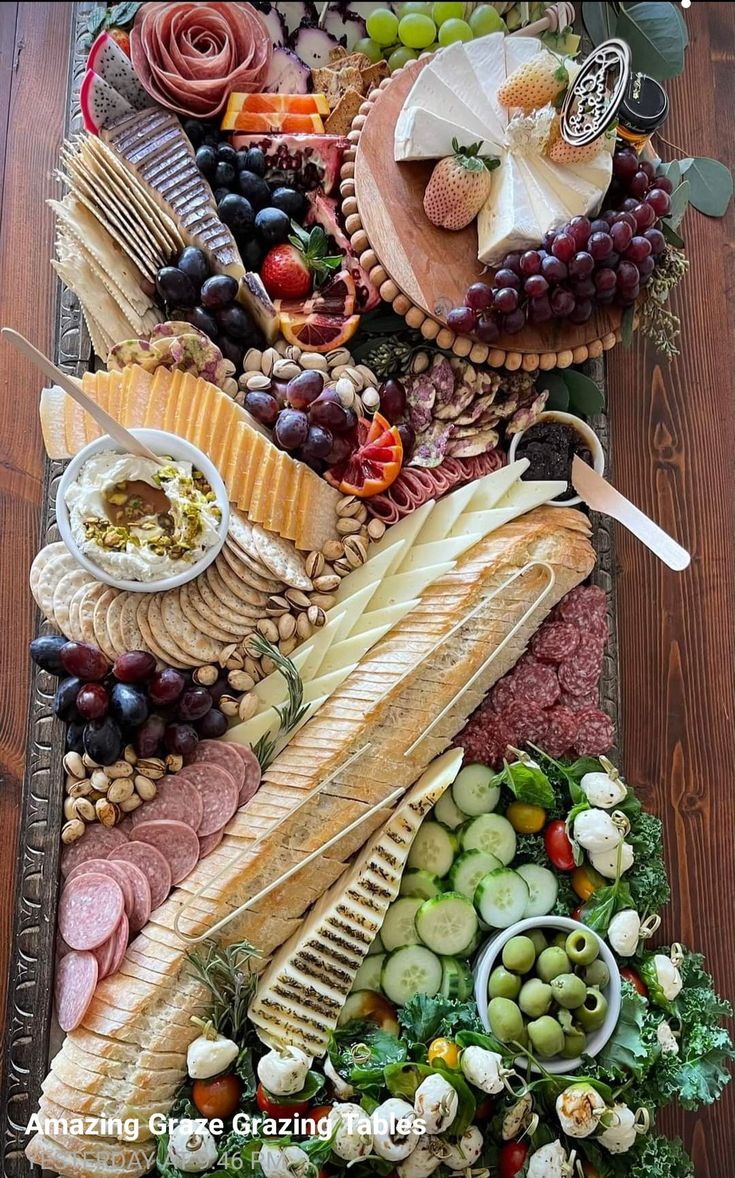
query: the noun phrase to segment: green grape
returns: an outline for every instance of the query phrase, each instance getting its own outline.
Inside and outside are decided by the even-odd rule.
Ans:
[[[424,49],[435,40],[437,31],[435,23],[430,17],[412,13],[402,18],[398,27],[398,34],[401,41],[405,46],[414,49]]]
[[[475,37],[481,37],[498,31],[507,32],[505,23],[495,8],[487,3],[477,7],[469,16],[469,24]]]
[[[355,43],[353,51],[357,53],[361,53],[368,57],[370,61],[376,63],[383,59],[383,49],[377,42],[368,37],[359,40]]]
[[[416,60],[418,55],[415,50],[411,49],[403,45],[399,45],[387,58],[388,65],[392,73],[406,65],[409,61]]]
[[[390,10],[385,8],[378,8],[373,10],[367,18],[366,25],[367,36],[381,46],[393,44],[396,40],[399,24],[397,16]]]
[[[411,13],[417,13],[422,15],[431,16],[432,4],[429,0],[407,0],[407,2],[401,3],[398,8],[398,14],[400,18]]]
[[[457,42],[465,42],[474,40],[474,34],[469,24],[463,20],[457,19],[449,19],[442,24],[439,30],[439,42],[442,47]]]
[[[431,14],[436,24],[440,26],[449,19],[460,19],[464,18],[465,10],[465,3],[460,0],[437,0],[432,6]]]

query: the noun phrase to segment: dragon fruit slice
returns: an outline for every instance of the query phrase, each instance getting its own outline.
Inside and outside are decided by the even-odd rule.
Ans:
[[[336,38],[324,30],[316,26],[302,25],[289,40],[289,46],[305,64],[311,68],[316,68],[327,66],[330,60],[330,55],[335,49],[339,49],[340,45]]]
[[[91,48],[87,62],[87,70],[92,70],[105,82],[126,100],[133,109],[141,110],[156,104],[141,85],[130,60],[111,35],[103,31],[97,38]]]
[[[336,198],[325,195],[324,191],[318,189],[307,194],[309,206],[306,219],[306,225],[319,224],[329,236],[333,238],[338,248],[344,255],[343,265],[351,274],[355,284],[356,301],[355,308],[359,313],[364,313],[376,307],[380,301],[379,291],[362,265],[340,223]]]
[[[275,6],[283,18],[288,35],[295,33],[302,24],[316,24],[318,19],[317,9],[313,0],[276,0]]]
[[[366,36],[366,25],[365,20],[359,12],[349,7],[348,3],[338,0],[338,2],[329,4],[324,22],[322,27],[342,44],[351,53],[357,41]]]
[[[255,0],[254,5],[271,39],[274,48],[282,47],[285,43],[287,33],[286,26],[283,16],[278,10],[275,4],[267,0]]]
[[[291,50],[281,47],[274,49],[268,73],[264,85],[264,89],[269,92],[288,94],[307,94],[311,88],[311,73],[309,67],[302,62]]]
[[[134,112],[129,102],[115,89],[91,69],[87,69],[83,79],[80,92],[80,104],[85,129],[92,134],[98,134],[103,129],[108,128]]]
[[[263,151],[266,159],[266,179],[279,179],[284,184],[307,192],[318,188],[331,192],[337,184],[344,153],[349,144],[346,138],[334,135],[301,133],[283,134],[234,133],[232,142],[236,150],[257,147]]]

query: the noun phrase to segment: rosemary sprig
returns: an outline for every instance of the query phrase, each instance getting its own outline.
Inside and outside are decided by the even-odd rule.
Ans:
[[[206,941],[202,951],[192,951],[187,955],[192,970],[209,991],[211,996],[210,1019],[220,1033],[238,1043],[244,1043],[248,1033],[247,1010],[255,990],[255,977],[250,968],[250,958],[258,955],[256,949],[246,941],[221,946],[213,941]]]
[[[259,656],[269,658],[285,680],[288,692],[288,703],[276,709],[280,722],[277,731],[263,734],[252,748],[263,772],[272,761],[279,741],[289,734],[300,722],[308,711],[309,705],[303,702],[304,689],[301,677],[293,662],[266,639],[259,635],[250,642],[252,647]]]

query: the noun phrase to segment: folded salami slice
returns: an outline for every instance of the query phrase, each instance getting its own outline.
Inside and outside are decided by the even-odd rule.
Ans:
[[[179,776],[186,780],[196,789],[201,800],[202,808],[202,817],[196,833],[203,838],[223,828],[238,808],[239,787],[230,773],[212,761],[205,761],[187,766],[181,770]],[[242,764],[238,756],[238,768]]]
[[[80,839],[64,848],[61,860],[61,873],[65,878],[76,865],[89,859],[96,858],[107,858],[110,851],[119,846],[123,845],[127,840],[126,834],[117,827],[107,828],[98,824],[88,826]]]
[[[202,804],[198,791],[185,777],[175,774],[164,778],[159,782],[156,796],[133,812],[132,819],[133,832],[141,823],[157,819],[169,819],[186,823],[196,831],[202,821]]]
[[[55,979],[55,1004],[57,1020],[62,1030],[68,1032],[80,1025],[93,998],[98,978],[98,963],[93,953],[87,952],[70,951],[57,963]]]
[[[124,956],[129,938],[129,924],[127,916],[123,914],[115,929],[107,940],[93,951],[98,963],[98,976],[100,980],[105,977],[117,972]]]
[[[108,875],[91,873],[78,876],[73,880],[67,882],[60,897],[58,913],[58,927],[63,938],[72,949],[89,950],[96,948],[109,938],[124,913],[124,896],[120,885]]]
[[[151,895],[151,911],[155,911],[168,896],[172,885],[171,870],[167,859],[157,848],[142,841],[132,840],[110,852],[109,859],[133,863],[146,877]]]
[[[261,768],[257,758],[250,748],[233,741],[229,744],[236,752],[243,763],[245,774],[244,780],[240,786],[238,802],[238,806],[242,806],[254,796],[260,786],[261,778]]]
[[[167,819],[159,819],[143,823],[135,828],[136,839],[157,849],[167,860],[171,874],[171,881],[175,886],[190,874],[199,859],[199,839],[190,826],[184,823]]]
[[[80,875],[94,873],[108,875],[117,882],[123,893],[126,914],[129,918],[135,904],[135,899],[132,882],[125,868],[118,863],[105,859],[90,859],[74,867],[67,877],[67,884]]]

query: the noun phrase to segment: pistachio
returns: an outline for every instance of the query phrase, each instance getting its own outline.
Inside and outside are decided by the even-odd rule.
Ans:
[[[342,537],[359,532],[361,525],[359,521],[353,518],[343,518],[337,518],[336,530]]]
[[[72,821],[77,817],[76,804],[77,799],[70,796],[68,796],[64,799],[63,808],[64,818],[68,821]]]
[[[119,818],[119,812],[118,808],[106,799],[100,799],[95,805],[98,820],[104,826],[109,828],[115,826]]]
[[[279,650],[284,657],[288,657],[298,645],[298,640],[295,634],[287,639],[283,639],[279,644]]]
[[[67,846],[82,837],[85,831],[85,826],[84,822],[77,818],[66,822],[61,831],[61,840]]]
[[[246,387],[249,391],[262,391],[269,390],[271,386],[271,382],[270,377],[262,373],[258,372],[247,375],[245,383]]]
[[[124,750],[123,755],[126,762],[134,766],[137,762],[138,758],[135,748],[132,744],[127,744]]]
[[[348,536],[345,542],[345,558],[352,567],[356,568],[364,564],[367,558],[367,547],[364,541],[358,536]]]
[[[245,355],[243,364],[245,373],[254,372],[260,372],[263,352],[256,348],[250,348]]]
[[[298,636],[302,641],[308,639],[312,633],[312,625],[308,618],[307,613],[300,613],[296,619],[296,632]]]
[[[89,798],[79,798],[74,801],[77,817],[88,823],[94,822],[97,816],[96,811],[96,805],[91,802]]]
[[[93,789],[101,793],[106,793],[110,783],[110,779],[104,770],[100,768],[93,771],[90,778]]]
[[[329,371],[328,359],[323,355],[311,352],[302,352],[299,361],[302,369],[320,371],[325,373]]]
[[[105,771],[108,777],[112,780],[123,778],[128,778],[132,776],[134,772],[133,766],[123,759],[116,761],[110,765],[105,767]]]
[[[306,574],[312,581],[321,575],[325,566],[325,559],[321,552],[317,551],[313,551],[307,557],[305,563],[305,570]]]
[[[232,717],[238,714],[239,700],[234,696],[225,693],[220,697],[219,708],[225,716]]]
[[[296,633],[296,619],[293,614],[285,614],[280,617],[277,626],[279,641],[288,640]]]
[[[226,661],[224,665],[227,671],[241,669],[244,663],[244,656],[241,650],[236,649]]]
[[[301,371],[299,365],[292,360],[286,359],[280,359],[273,364],[272,372],[273,376],[280,380],[288,381],[300,375]]]
[[[219,676],[219,670],[215,665],[207,664],[196,669],[193,675],[193,680],[199,685],[207,687],[213,685],[217,680]]]
[[[70,793],[72,788],[78,783],[87,780],[86,777],[77,777],[71,774],[67,774],[65,778],[65,789],[67,793]]]
[[[289,346],[287,342],[283,337],[279,337],[277,341],[275,342],[274,347],[275,350],[280,357],[284,357],[287,350]]]
[[[310,603],[309,598],[305,593],[300,590],[293,588],[288,588],[285,593],[285,596],[292,606],[299,610],[303,610],[307,609]]]
[[[238,643],[232,643],[223,647],[220,652],[218,660],[222,668],[227,664],[228,659],[230,659],[238,649]]]
[[[374,372],[367,366],[363,364],[358,364],[354,366],[356,370],[362,377],[363,381],[363,387],[375,387],[378,383],[378,379]]]
[[[349,351],[345,348],[337,348],[327,353],[326,359],[332,371],[337,367],[347,365],[352,362],[352,357]]]
[[[86,769],[81,755],[77,752],[73,751],[68,751],[63,759],[63,766],[67,773],[77,779],[83,779],[86,775]]]
[[[333,573],[324,574],[313,581],[314,589],[319,593],[330,593],[337,589],[341,581],[340,575]]]
[[[238,386],[236,380],[231,377],[226,377],[223,382],[222,387],[223,391],[229,396],[234,399],[238,391]]]
[[[347,409],[352,408],[355,403],[357,395],[355,388],[348,379],[342,377],[336,382],[335,390],[343,407]]]
[[[272,674],[276,669],[276,665],[270,657],[262,657],[261,662],[263,671],[266,676]]]
[[[165,758],[165,765],[168,773],[174,774],[180,771],[183,766],[183,757],[181,754],[173,753],[168,753]]]
[[[431,361],[429,355],[424,351],[419,351],[414,354],[411,363],[411,372],[414,374],[420,374],[426,371],[429,367]]]
[[[311,607],[315,606],[325,611],[330,610],[334,605],[336,600],[333,594],[317,593],[313,593],[311,596]]]
[[[143,801],[150,801],[157,795],[157,787],[154,781],[141,775],[136,775],[134,782],[134,787],[136,792]]]
[[[334,566],[333,565],[335,571],[341,578],[353,571],[353,566],[344,558],[339,560],[335,561]]]
[[[368,387],[361,394],[361,399],[363,407],[368,413],[372,414],[378,410],[380,406],[380,397],[377,389],[373,387]]]
[[[160,758],[154,757],[148,758],[140,758],[137,763],[136,768],[137,774],[149,779],[150,780],[157,780],[161,778],[165,775],[166,769],[164,761]]]
[[[87,796],[93,792],[91,783],[88,779],[74,780],[72,784],[69,784],[69,779],[67,779],[67,793],[70,798],[77,798]]]
[[[240,692],[251,691],[255,684],[253,677],[243,670],[233,670],[228,673],[227,680],[230,687],[235,691]]]
[[[275,364],[281,357],[279,351],[274,348],[269,348],[262,352],[260,369],[263,374],[269,377]]]
[[[259,620],[256,627],[259,634],[269,642],[276,643],[279,637],[277,625],[270,619],[265,618]]]
[[[316,605],[311,605],[307,612],[307,616],[310,623],[317,628],[322,627],[326,621],[326,616],[323,609]]]
[[[386,530],[386,526],[383,521],[374,516],[368,524],[367,528],[369,539],[373,541],[380,541]]]
[[[133,782],[130,778],[124,779],[121,778],[111,783],[107,793],[107,801],[111,803],[120,803],[132,796],[135,791]]]
[[[258,658],[247,656],[244,661],[244,670],[254,679],[257,684],[263,677],[263,672]]]
[[[82,756],[83,765],[89,770],[101,767],[100,766],[99,763],[94,760],[85,752]]]
[[[283,597],[279,595],[275,595],[270,597],[266,605],[266,614],[270,617],[277,617],[289,611],[290,605],[288,601]]]
[[[254,716],[258,707],[258,697],[252,692],[243,695],[240,700],[237,713],[241,722],[245,722]]]
[[[143,799],[135,792],[133,792],[130,797],[120,803],[119,808],[122,814],[132,813],[136,809],[143,804]]]
[[[356,516],[361,505],[359,499],[355,496],[350,495],[344,497],[338,501],[336,508],[336,513],[339,518],[348,518]]]
[[[296,345],[289,345],[286,349],[284,354],[286,359],[294,361],[299,361],[302,354],[302,349]]]
[[[99,800],[105,798],[105,794],[99,792],[95,790],[91,790],[88,796],[89,800],[93,803],[95,803]]]
[[[326,561],[332,562],[342,557],[344,552],[344,546],[341,540],[334,539],[326,542],[322,549],[322,553]]]
[[[358,392],[364,387],[365,383],[363,376],[359,369],[351,365],[347,365],[344,370],[343,377],[349,380]]]

